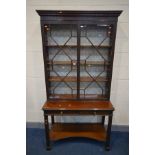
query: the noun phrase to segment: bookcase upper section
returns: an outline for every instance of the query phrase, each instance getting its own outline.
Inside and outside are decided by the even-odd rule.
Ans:
[[[122,11],[57,11],[41,10],[37,10],[37,12],[41,18],[41,26],[42,40],[43,50],[44,64],[45,76],[47,99],[50,100],[66,100],[70,99],[77,100],[100,100],[109,101],[110,97],[110,93],[112,74],[114,53],[116,32],[117,24],[117,20]]]

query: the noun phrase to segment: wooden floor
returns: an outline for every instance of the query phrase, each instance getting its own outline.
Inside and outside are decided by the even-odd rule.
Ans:
[[[82,124],[78,123],[77,124],[73,123],[55,123],[50,131],[50,139],[54,141],[66,138],[73,137],[84,137],[93,139],[101,141],[105,141],[106,137],[106,131],[102,124],[96,123],[86,123]]]

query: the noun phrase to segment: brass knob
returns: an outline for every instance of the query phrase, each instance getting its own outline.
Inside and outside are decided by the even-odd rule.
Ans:
[[[73,66],[76,66],[76,62],[73,62]]]

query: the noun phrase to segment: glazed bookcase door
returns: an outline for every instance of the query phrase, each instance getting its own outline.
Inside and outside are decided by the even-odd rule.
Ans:
[[[112,47],[111,40],[112,25],[99,25],[95,24],[97,25],[80,25],[80,98],[83,99],[95,99],[108,100],[109,86],[109,77],[111,70],[110,63],[111,59],[110,56]]]
[[[47,72],[46,70],[47,75],[48,89],[47,88],[49,99],[76,99],[77,97],[77,29],[76,25],[58,24],[45,24],[44,27],[44,37],[45,44],[45,52],[47,62],[46,66]]]

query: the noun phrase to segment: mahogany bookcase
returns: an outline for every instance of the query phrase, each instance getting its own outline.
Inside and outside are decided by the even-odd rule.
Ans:
[[[90,138],[101,141],[104,141],[106,150],[110,150],[110,138],[112,119],[114,108],[110,100],[110,94],[112,75],[114,53],[116,33],[118,16],[120,15],[122,11],[63,11],[37,10],[37,12],[40,16],[41,22],[41,28],[43,53],[47,100],[43,106],[46,141],[46,146],[47,150],[51,149],[50,141],[54,141],[70,137],[83,137]],[[64,123],[55,121],[55,116],[91,116],[89,115],[101,116],[102,120],[100,123]],[[104,125],[106,115],[108,118],[108,126]],[[49,117],[51,117],[50,126],[49,125]]]

